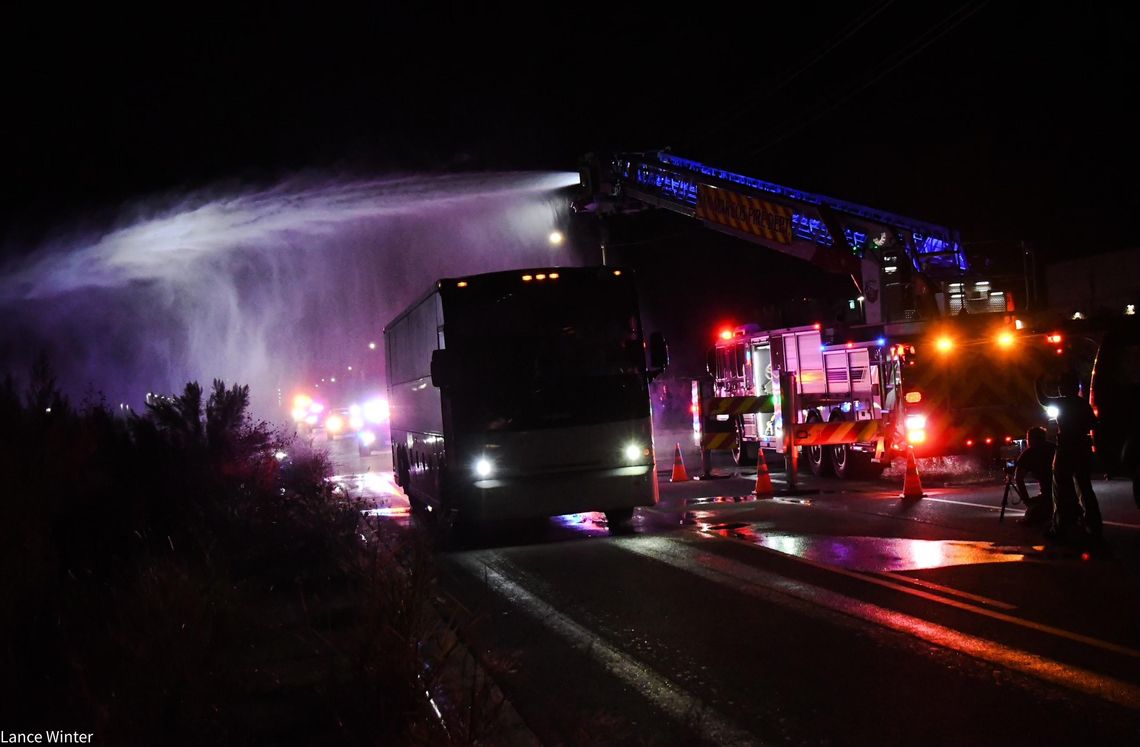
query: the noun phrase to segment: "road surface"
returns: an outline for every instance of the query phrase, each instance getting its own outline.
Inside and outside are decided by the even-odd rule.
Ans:
[[[440,600],[536,739],[545,744],[631,743],[636,744],[1139,744],[1140,732],[1140,517],[1126,481],[1096,481],[1113,557],[1084,559],[1078,551],[1046,545],[1038,528],[1020,526],[1016,506],[998,523],[1001,485],[974,475],[950,475],[924,482],[925,498],[903,502],[897,475],[860,483],[803,477],[803,493],[761,500],[751,495],[755,470],[719,479],[669,483],[673,446],[658,444],[661,504],[638,511],[630,531],[611,535],[601,514],[582,514],[504,526],[471,535],[438,559]],[[343,479],[370,490],[377,515],[410,523],[406,501],[391,482],[389,459],[378,454],[352,464],[353,455],[345,455]],[[713,473],[729,475],[732,466],[720,463]],[[776,488],[785,487],[782,473],[773,473]]]

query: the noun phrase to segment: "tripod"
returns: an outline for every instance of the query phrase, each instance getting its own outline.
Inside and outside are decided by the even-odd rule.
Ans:
[[[1014,482],[1015,466],[1014,462],[1007,460],[1004,468],[1005,476],[1005,482],[1004,489],[999,516],[999,522],[1003,522],[1006,509],[1010,504],[1009,498],[1011,491],[1016,495],[1012,505],[1018,505],[1021,501],[1021,496]]]

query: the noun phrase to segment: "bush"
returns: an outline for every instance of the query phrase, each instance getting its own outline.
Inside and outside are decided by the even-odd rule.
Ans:
[[[54,729],[96,731],[96,741],[125,744],[250,742],[279,731],[279,741],[373,736],[387,743],[417,741],[435,733],[425,713],[418,642],[427,634],[431,576],[427,558],[408,537],[383,534],[365,523],[357,502],[331,485],[329,457],[248,416],[249,388],[214,381],[208,396],[193,382],[180,395],[151,402],[142,416],[114,412],[99,400],[74,408],[59,392],[46,364],[39,364],[23,396],[10,376],[0,386],[0,559],[6,572],[0,580],[0,673],[7,731]],[[390,715],[380,732],[372,720],[378,711]]]

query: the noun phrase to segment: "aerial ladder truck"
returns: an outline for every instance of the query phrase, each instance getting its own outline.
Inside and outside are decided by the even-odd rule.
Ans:
[[[764,329],[749,324],[722,331],[708,355],[709,379],[698,396],[703,450],[727,449],[741,463],[755,459],[758,449],[800,449],[815,474],[835,473],[844,478],[879,470],[910,447],[923,456],[977,451],[995,455],[1018,439],[1027,427],[1047,420],[1031,396],[1034,376],[1062,346],[1060,335],[1021,330],[1006,313],[1013,310],[1013,295],[984,281],[969,281],[969,263],[957,230],[751,177],[661,151],[586,158],[580,172],[586,195],[574,208],[602,215],[659,207],[700,221],[710,228],[851,277],[862,312],[861,323],[837,328],[818,323],[798,328]],[[787,411],[787,400],[795,401],[795,412]]]

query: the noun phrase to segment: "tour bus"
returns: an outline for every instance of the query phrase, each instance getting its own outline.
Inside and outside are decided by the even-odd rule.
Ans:
[[[658,496],[648,383],[665,369],[669,353],[659,332],[644,340],[633,276],[628,270],[613,267],[528,269],[442,279],[388,324],[384,330],[394,474],[416,511],[431,511],[478,522],[603,510],[612,527],[629,522],[635,507],[655,505]]]

